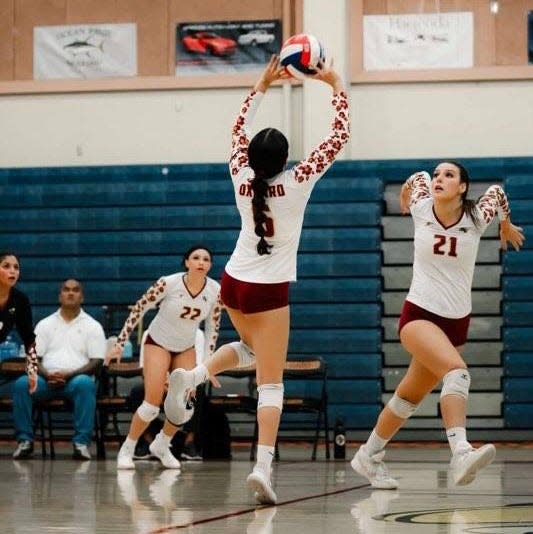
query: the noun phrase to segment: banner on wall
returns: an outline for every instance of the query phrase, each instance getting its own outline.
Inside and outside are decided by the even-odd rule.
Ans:
[[[263,69],[273,53],[279,53],[282,42],[282,25],[280,20],[257,20],[253,21],[220,21],[197,23],[188,23],[178,24],[176,32],[176,75],[192,75],[212,73],[231,73]]]
[[[454,68],[468,68],[473,66],[473,12],[457,12],[451,13],[397,15],[378,15],[364,16],[363,24],[364,70]]]
[[[529,11],[528,14],[528,60],[529,64],[533,64],[533,11]]]
[[[103,24],[51,26],[34,27],[34,49],[33,65],[34,79],[47,79],[78,78],[86,79],[137,75],[137,48],[136,24]]]

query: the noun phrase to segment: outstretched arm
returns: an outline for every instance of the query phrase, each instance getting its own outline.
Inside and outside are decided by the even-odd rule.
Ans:
[[[247,96],[242,105],[232,130],[232,146],[230,160],[230,172],[232,177],[236,176],[240,169],[248,165],[248,147],[250,140],[250,132],[249,127],[252,122],[258,107],[264,94],[273,82],[282,79],[286,79],[288,76],[285,71],[280,65],[278,56],[273,55],[251,92]]]
[[[402,214],[408,214],[410,210],[410,207],[418,202],[422,199],[430,197],[430,183],[431,179],[428,173],[424,171],[418,172],[410,176],[402,186],[400,193],[400,208]]]
[[[156,304],[162,300],[166,294],[167,286],[165,278],[161,278],[149,288],[134,305],[117,339],[115,346],[107,354],[104,361],[104,365],[108,365],[110,361],[115,359],[119,362],[126,342],[137,325],[146,312],[148,310],[156,306]]]
[[[313,149],[306,159],[302,161],[294,167],[295,178],[298,183],[309,181],[312,176],[316,180],[322,176],[331,165],[340,151],[347,142],[350,136],[349,111],[348,99],[341,79],[332,66],[326,67],[320,64],[316,69],[316,74],[310,77],[323,82],[331,86],[333,91],[332,104],[335,114],[331,126],[330,132],[324,140],[317,146]]]
[[[502,187],[498,185],[492,185],[487,190],[478,200],[477,205],[486,224],[489,224],[497,214],[500,220],[500,245],[503,250],[507,250],[508,241],[515,250],[519,250],[525,239],[522,228],[512,224],[510,218],[510,209],[508,200]]]
[[[477,206],[486,224],[489,224],[497,214],[500,221],[500,246],[503,250],[507,250],[507,244],[509,241],[515,250],[519,250],[524,243],[525,238],[523,230],[519,226],[515,226],[511,221],[511,211],[505,192],[501,186],[497,185],[491,185],[479,199],[477,202]]]

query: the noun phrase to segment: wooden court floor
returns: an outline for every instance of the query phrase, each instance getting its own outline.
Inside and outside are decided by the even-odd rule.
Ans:
[[[70,446],[60,447],[56,460],[42,460],[38,454],[31,460],[13,461],[10,456],[12,447],[2,443],[0,447],[0,533],[80,533],[180,533],[306,534],[339,533],[393,534],[533,534],[533,447],[525,445],[514,447],[499,445],[496,461],[482,472],[473,484],[460,488],[452,487],[448,479],[447,468],[449,453],[446,447],[392,448],[387,453],[389,469],[400,481],[400,489],[394,491],[372,490],[363,479],[352,472],[348,461],[309,461],[310,449],[302,446],[281,446],[282,460],[275,465],[275,482],[279,503],[274,507],[257,507],[243,482],[251,467],[245,450],[236,451],[232,461],[220,462],[183,463],[181,471],[162,470],[154,461],[138,462],[136,471],[116,473],[115,462],[116,449],[110,451],[108,460],[80,463],[70,459]],[[350,459],[354,451],[353,447],[347,451]]]

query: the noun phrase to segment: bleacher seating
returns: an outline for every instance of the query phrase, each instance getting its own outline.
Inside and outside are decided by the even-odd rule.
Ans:
[[[159,276],[179,271],[182,252],[194,242],[205,242],[215,251],[212,277],[218,279],[237,238],[239,222],[226,164],[200,165],[151,165],[24,169],[0,169],[0,213],[3,222],[0,249],[14,249],[21,257],[22,276],[18,286],[31,297],[36,321],[56,310],[59,281],[74,275],[84,282],[88,312],[102,321],[102,304],[132,304]],[[397,187],[413,170],[431,168],[435,160],[338,161],[317,185],[307,210],[298,260],[299,282],[291,285],[292,325],[289,353],[294,356],[319,355],[328,363],[329,419],[343,418],[346,429],[366,429],[372,426],[383,402],[387,401],[407,363],[395,334],[396,319],[410,279],[412,225],[408,217],[400,217],[397,208]],[[533,307],[533,240],[527,240],[523,252],[500,255],[497,248],[497,225],[492,225],[481,244],[473,294],[475,314],[465,357],[474,375],[471,409],[481,425],[523,428],[533,423],[533,402],[512,393],[523,390],[522,382],[533,384],[533,368],[525,363],[533,336],[529,333]],[[523,227],[527,237],[533,234],[533,158],[474,158],[462,160],[474,178],[470,196],[476,196],[487,183],[502,181],[512,203],[513,221]],[[436,424],[438,394],[433,394],[419,414],[420,427]],[[233,330],[225,318],[220,341],[235,339]]]
[[[215,252],[212,276],[217,280],[233,248],[239,229],[239,218],[234,203],[234,195],[226,165],[156,165],[0,170],[0,213],[3,219],[2,248],[15,249],[21,256],[22,277],[19,285],[30,297],[34,310],[34,319],[38,320],[56,310],[59,282],[70,275],[80,278],[84,285],[87,311],[102,321],[101,305],[132,304],[157,277],[181,270],[181,254],[193,243],[204,242]],[[298,283],[291,285],[292,323],[289,354],[294,356],[319,355],[328,363],[332,377],[328,385],[330,397],[330,421],[343,415],[346,428],[369,428],[380,409],[381,371],[381,330],[379,297],[381,290],[380,224],[382,205],[382,183],[369,168],[354,176],[352,163],[335,165],[317,185],[307,210],[298,259]],[[221,342],[235,339],[234,331],[225,318],[221,333]]]
[[[503,386],[505,423],[507,428],[533,428],[533,368],[530,357],[533,338],[533,242],[529,236],[533,235],[533,211],[531,207],[533,202],[533,172],[529,174],[509,175],[505,182],[505,188],[511,203],[511,216],[513,223],[523,227],[526,237],[523,250],[518,253],[513,251],[506,254],[503,263],[503,327],[504,371]]]

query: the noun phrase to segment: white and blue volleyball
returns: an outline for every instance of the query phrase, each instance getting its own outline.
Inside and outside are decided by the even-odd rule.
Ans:
[[[284,43],[280,52],[280,63],[285,69],[290,76],[301,79],[305,78],[305,76],[315,74],[315,69],[319,62],[325,63],[325,51],[323,45],[315,36],[307,34],[298,34],[291,37]]]

